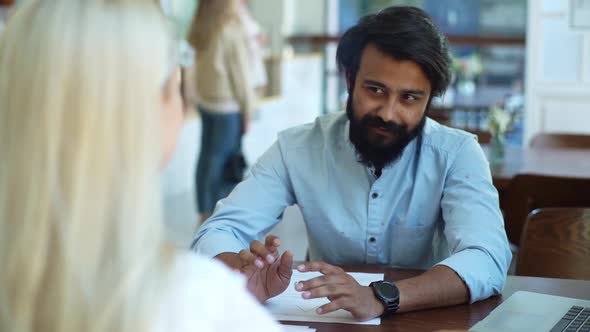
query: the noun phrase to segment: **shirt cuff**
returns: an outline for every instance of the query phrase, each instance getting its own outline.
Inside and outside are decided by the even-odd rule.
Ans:
[[[230,232],[222,231],[218,231],[210,229],[206,234],[198,234],[191,246],[191,249],[204,256],[212,258],[222,253],[229,252],[237,253],[246,247]]]
[[[501,274],[490,260],[492,260],[487,253],[480,250],[471,248],[463,250],[452,255],[436,265],[444,265],[454,270],[465,283],[470,291],[470,304],[482,300],[494,295],[500,294],[505,285],[506,276]]]

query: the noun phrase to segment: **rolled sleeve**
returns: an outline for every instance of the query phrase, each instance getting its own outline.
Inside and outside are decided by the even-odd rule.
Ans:
[[[213,257],[225,252],[233,252],[237,253],[246,247],[245,238],[241,238],[237,236],[230,230],[229,233],[225,228],[209,229],[205,230],[206,227],[202,227],[197,234],[193,242],[192,247],[196,252],[204,256]]]
[[[275,142],[251,168],[247,177],[232,192],[228,197],[218,202],[212,217],[199,228],[191,247],[194,250],[206,256],[213,257],[225,252],[237,252],[248,247],[251,241],[261,239],[281,220],[284,209],[290,205],[294,204],[294,197],[279,145]]]
[[[508,268],[511,258],[511,254],[499,205],[498,194],[492,183],[489,165],[481,148],[475,139],[466,139],[460,148],[447,174],[441,205],[445,226],[444,230],[451,256],[439,263],[453,269],[464,281],[469,289],[471,302],[478,301],[501,293],[505,283]]]

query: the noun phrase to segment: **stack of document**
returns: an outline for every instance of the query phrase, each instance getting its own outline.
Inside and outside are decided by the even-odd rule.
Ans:
[[[344,310],[339,310],[331,313],[320,315],[316,314],[316,309],[330,301],[326,298],[312,299],[303,299],[300,292],[296,291],[294,286],[297,282],[311,279],[323,275],[318,272],[311,272],[303,273],[293,269],[292,285],[280,295],[267,301],[265,306],[271,313],[275,319],[283,321],[327,322],[334,323],[362,324],[371,325],[380,325],[380,318],[376,318],[365,322],[357,322],[350,313]],[[362,285],[367,286],[372,282],[378,280],[383,280],[384,274],[360,273],[348,273],[352,276]]]

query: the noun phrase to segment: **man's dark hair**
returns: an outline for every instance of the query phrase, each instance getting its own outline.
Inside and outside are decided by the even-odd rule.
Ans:
[[[372,14],[362,17],[357,24],[346,31],[339,42],[336,58],[339,69],[344,72],[349,82],[349,93],[351,94],[354,87],[354,83],[360,66],[362,52],[369,43],[373,44],[382,52],[398,60],[409,60],[418,64],[431,83],[431,97],[443,95],[450,82],[451,76],[451,60],[448,49],[448,42],[446,38],[436,27],[429,16],[421,9],[414,7],[395,6],[384,9],[376,14]]]

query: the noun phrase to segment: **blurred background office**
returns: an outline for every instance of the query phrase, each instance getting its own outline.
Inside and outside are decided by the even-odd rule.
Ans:
[[[252,0],[246,5],[268,40],[260,52],[264,54],[267,84],[257,114],[244,138],[244,151],[249,164],[253,163],[275,140],[277,132],[288,127],[312,121],[319,115],[342,110],[346,95],[344,80],[337,70],[334,58],[339,36],[362,16],[391,5],[413,5],[425,9],[448,36],[454,59],[454,81],[444,97],[435,101],[430,112],[431,118],[450,126],[476,133],[482,144],[493,146],[497,135],[500,145],[526,147],[535,134],[543,132],[590,134],[590,23],[573,13],[590,9],[590,0],[468,0]],[[194,213],[192,179],[195,165],[193,156],[198,152],[198,137],[201,131],[199,118],[195,116],[187,121],[176,157],[168,170],[166,204],[173,237],[180,243],[189,243],[197,217]],[[296,259],[303,259],[307,248],[305,231],[297,207],[291,207],[282,217],[286,220],[273,232],[283,236],[286,247],[294,250]],[[168,0],[172,19],[186,33],[198,0]]]
[[[252,164],[274,141],[278,132],[289,127],[313,121],[319,115],[342,110],[346,95],[344,80],[337,70],[334,58],[339,36],[362,16],[391,5],[413,5],[425,9],[448,36],[454,59],[454,81],[444,97],[436,100],[430,111],[430,117],[449,126],[464,129],[477,135],[488,154],[493,174],[510,168],[503,154],[513,147],[518,155],[538,156],[528,152],[534,137],[544,134],[590,135],[590,0],[253,0],[245,2],[253,21],[259,25],[259,33],[266,36],[258,51],[263,57],[266,75],[257,110],[243,139],[243,150],[248,163]],[[165,174],[165,207],[171,238],[182,247],[189,244],[198,220],[194,184],[196,157],[200,150],[201,120],[195,109],[194,100],[186,100],[192,114],[185,122],[177,151]],[[284,221],[273,232],[283,237],[284,246],[294,251],[296,259],[303,259],[307,248],[305,229],[296,206],[285,211]],[[177,27],[179,37],[186,36],[199,0],[162,0],[168,15]],[[565,173],[584,176],[584,165],[590,166],[586,154],[568,155],[563,160],[573,156]],[[0,0],[0,21],[5,20],[11,0]],[[539,154],[540,166],[558,159]],[[502,185],[508,182],[497,181],[502,197]]]

